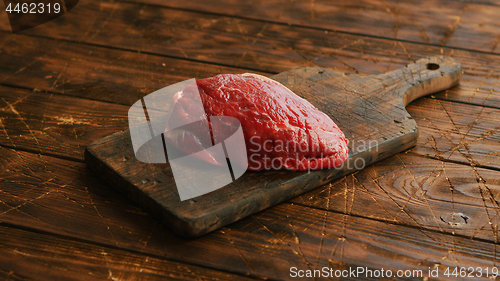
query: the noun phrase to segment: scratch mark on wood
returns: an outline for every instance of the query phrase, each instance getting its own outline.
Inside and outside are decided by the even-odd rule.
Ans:
[[[340,235],[341,236],[337,238],[337,241],[331,251],[329,260],[330,262],[337,252],[337,250],[340,246],[340,260],[344,259],[343,258],[344,250],[344,245],[347,241],[348,242],[346,234],[347,215],[343,213],[343,217],[342,230]]]
[[[41,120],[42,118],[42,121],[40,127],[40,131],[43,131],[44,127],[44,123],[46,118],[47,108],[53,97],[53,94],[51,93],[46,104],[45,105],[44,111]]]
[[[483,177],[479,173],[477,169],[478,164],[473,158],[467,146],[467,144],[464,140],[465,136],[469,133],[471,129],[477,122],[479,118],[483,111],[484,107],[482,107],[478,115],[475,120],[467,125],[469,129],[463,136],[460,140],[460,145],[452,147],[453,150],[459,153],[469,162],[469,166],[472,170],[476,178],[478,185],[478,189],[482,199],[485,212],[488,218],[488,223],[492,231],[492,234],[494,238],[496,244],[498,241],[498,226],[494,224],[493,219],[494,217],[498,217],[498,212],[500,207],[494,196],[489,188],[485,184]],[[459,131],[458,127],[453,120],[451,116],[442,103],[440,102],[443,108],[454,127],[454,130]],[[496,214],[492,217],[490,213],[491,209],[487,207],[487,196],[489,201],[497,207],[494,210]],[[487,132],[482,135],[486,136],[492,134],[500,128],[499,126],[493,130]],[[448,140],[449,143],[453,145],[452,141],[446,134],[442,133],[444,138]],[[476,230],[472,237],[476,235],[479,230],[484,228],[484,226]],[[460,147],[464,148],[464,150],[459,150]],[[436,126],[431,122],[436,128]]]
[[[357,45],[360,43],[364,43],[364,39],[359,39],[351,43],[344,45],[337,49],[335,50],[339,51],[344,49],[345,48],[346,48]],[[331,42],[329,42],[328,43],[331,47]]]
[[[23,164],[21,164],[23,167],[30,171],[31,175],[34,176],[35,176],[35,174],[31,169],[29,166],[29,165],[24,159],[19,152],[16,145],[13,141],[11,137],[9,135],[3,123],[2,118],[0,118],[0,125],[2,125],[2,128],[3,130],[6,134],[11,143],[14,148],[14,150],[19,158],[20,159],[22,160]]]
[[[427,43],[429,44],[431,43],[425,31],[425,30],[422,25],[418,24],[420,25],[416,25],[420,28],[422,36]]]
[[[337,57],[332,57],[335,59],[340,62],[344,65],[348,67],[348,68],[353,70],[356,74],[360,74],[360,72],[355,68],[346,63],[342,60]]]
[[[354,204],[355,197],[356,191],[355,179],[357,181],[352,173],[350,176],[352,180],[352,186],[351,197],[351,201],[349,209],[349,211],[348,212],[346,208],[346,213],[351,214]]]
[[[405,206],[401,206],[391,195],[390,193],[383,188],[379,181],[380,180],[375,179],[372,174],[369,171],[368,174],[372,179],[372,180],[379,188],[383,193],[385,193],[388,198],[398,207],[400,211],[396,214],[392,220],[395,220],[399,213],[403,213],[419,227],[419,231],[433,241],[435,241],[435,239],[425,232],[423,230],[426,228],[421,224],[414,218],[405,210]]]
[[[458,26],[464,14],[468,8],[468,6],[470,2],[470,0],[465,4],[465,5],[461,12],[461,13],[457,18],[454,23],[449,30],[445,35],[441,42],[440,46],[445,46],[445,45],[447,41],[451,36],[454,32]]]
[[[157,223],[157,222],[155,219],[153,225],[151,228],[151,230],[147,236],[146,241],[145,239],[143,249],[145,249],[146,248],[153,233],[156,227]]]
[[[3,130],[8,140],[10,140],[10,141],[14,147],[15,148],[17,149],[15,145],[10,137],[8,132],[5,128],[4,124],[3,123],[3,119],[4,118],[0,117],[0,125],[2,128],[2,132]]]
[[[481,84],[477,87],[473,93],[469,98],[469,103],[472,100],[479,91],[484,85],[486,82],[491,76],[495,71],[495,69],[491,69],[486,77],[482,80]],[[494,88],[495,87],[491,88],[494,89]],[[495,85],[496,87],[496,84]],[[484,104],[484,101],[483,102]]]
[[[403,166],[408,172],[413,179],[414,182],[418,187],[424,195],[426,192],[423,188],[418,182],[416,178],[412,172],[408,167],[401,157],[397,153],[397,157],[403,165]],[[444,233],[444,231],[441,227],[439,220],[435,213],[425,196],[422,196],[422,198],[425,203],[430,211],[436,225],[441,232]],[[425,178],[423,182],[431,177],[434,173],[436,169],[436,166],[428,175],[426,179]],[[414,196],[416,192],[413,192],[414,193],[409,196]],[[405,205],[406,207],[406,202]]]
[[[36,200],[43,198],[53,192],[53,190],[49,190],[48,192],[44,193],[39,196],[36,197],[36,198],[25,200],[25,202],[14,207],[11,206],[11,208],[0,213],[0,215],[5,215],[5,214],[10,212],[14,210],[17,210],[22,207],[29,203],[31,203]],[[1,202],[5,204],[10,205],[4,202]]]
[[[10,106],[8,104],[4,107],[1,109],[0,110],[1,111],[5,111],[8,107],[17,105],[18,104],[22,102],[31,96],[32,96],[33,92],[31,92],[23,97],[18,98],[15,102],[11,103]]]
[[[328,219],[328,214],[330,210],[331,192],[332,188],[332,184],[330,182],[328,189],[327,202],[324,214],[320,242],[318,249],[317,257],[316,261],[316,265],[320,265],[320,256],[323,248],[324,240],[324,239],[326,235],[326,227]]]
[[[101,253],[104,258],[105,264],[106,264],[106,268],[108,271],[108,275],[107,279],[115,281],[121,280],[115,277],[114,277],[110,267],[109,262],[107,255],[107,254],[104,250],[104,248],[101,248]]]
[[[297,246],[298,251],[293,250],[293,252],[299,256],[305,262],[308,267],[308,268],[312,270],[311,265],[312,264],[308,261],[303,253],[301,246],[301,242],[300,238],[299,238],[294,226],[293,226],[292,222],[289,217],[290,216],[286,216],[294,238],[294,241]]]
[[[254,269],[252,265],[250,263],[245,257],[241,251],[235,244],[233,240],[231,239],[230,235],[223,230],[220,230],[221,233],[224,234],[232,246],[235,248],[239,255],[245,263],[250,269],[252,271],[254,271]]]
[[[410,55],[408,51],[404,45],[401,41],[398,42],[399,44],[403,49],[407,55],[408,59],[412,61],[415,61],[411,55]]]
[[[278,235],[270,229],[269,228],[268,226],[263,223],[255,216],[251,216],[251,218],[252,218],[265,230],[270,233],[277,238],[277,240],[281,241],[282,244],[280,245],[277,243],[276,242],[276,240],[272,240],[270,241],[272,242],[274,241],[274,243],[280,246],[278,249],[281,249],[284,245],[288,245],[288,243],[287,242],[283,240],[283,238]]]
[[[54,88],[61,77],[63,73],[64,73],[67,68],[68,64],[68,62],[66,62],[64,67],[61,72],[60,72],[58,76],[51,87],[50,87],[48,91],[52,91],[53,89]],[[62,92],[63,94],[64,92],[64,88],[63,86]],[[64,85],[64,79],[63,81],[63,85]]]
[[[397,6],[396,6],[393,11],[385,1],[384,0],[384,4],[386,7],[386,11],[391,14],[394,18],[395,19],[394,30],[394,39],[397,40],[397,38],[399,27],[399,8],[397,7],[399,4],[399,0],[395,2]]]
[[[497,46],[500,41],[500,35],[499,35],[493,44],[492,48],[491,48],[490,52],[494,52]]]
[[[240,34],[243,38],[248,48],[247,48],[239,59],[235,66],[238,67],[243,59],[244,59],[249,51],[252,56],[253,60],[260,66],[261,66],[260,60],[258,56],[252,51],[254,49],[253,46],[257,41],[259,36],[263,36],[263,33],[268,26],[268,23],[265,23],[258,33],[257,33],[250,44],[250,40],[247,36],[243,29],[241,27],[239,23],[240,22],[237,22],[237,26]],[[300,55],[301,54],[296,51],[294,49],[294,51]],[[293,50],[290,46],[289,48]]]
[[[104,26],[106,26],[110,19],[113,15],[115,11],[116,11],[119,4],[117,3],[115,3],[111,12],[108,13],[108,15],[101,25],[97,28],[94,32],[87,40],[91,41],[100,31]]]
[[[17,115],[19,119],[26,127],[30,133],[33,137],[36,143],[40,153],[42,153],[40,144],[38,139],[33,132],[26,122],[24,117],[9,103],[3,98],[2,99],[9,107],[12,112]]]
[[[362,182],[357,180],[358,183],[363,187],[366,192],[375,203],[386,213],[387,213],[388,217],[387,217],[388,219],[391,215],[392,216],[388,210],[384,207],[384,205],[379,202],[371,193]],[[396,222],[396,220],[393,220],[393,222]]]
[[[89,198],[90,202],[94,209],[96,213],[102,220],[107,229],[107,230],[111,237],[113,241],[117,246],[118,244],[116,238],[110,228],[109,224],[107,224],[108,219],[103,216],[102,215],[97,208],[96,204],[95,204],[89,191],[87,186],[85,186],[85,190]]]

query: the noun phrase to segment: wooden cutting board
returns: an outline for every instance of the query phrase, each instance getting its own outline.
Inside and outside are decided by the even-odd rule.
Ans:
[[[307,67],[290,70],[271,77],[280,82],[330,116],[342,130],[350,141],[350,149],[349,158],[342,167],[308,172],[296,172],[284,170],[274,171],[247,172],[241,177],[225,187],[204,195],[184,201],[180,201],[169,164],[149,164],[137,161],[132,148],[129,130],[116,133],[91,143],[85,151],[85,160],[92,169],[138,205],[155,216],[176,233],[183,236],[195,237],[204,234],[289,199],[409,148],[416,144],[418,133],[417,125],[405,109],[406,104],[417,98],[452,87],[458,83],[461,77],[461,64],[451,58],[433,57],[420,60],[402,69],[379,75],[366,76],[342,73],[318,67]]]

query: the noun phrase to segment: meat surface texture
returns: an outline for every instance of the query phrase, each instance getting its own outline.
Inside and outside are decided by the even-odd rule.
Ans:
[[[348,157],[348,142],[344,134],[334,122],[325,114],[278,82],[256,74],[222,74],[213,77],[196,80],[198,90],[209,124],[210,116],[230,116],[239,120],[244,135],[248,161],[248,170],[256,171],[274,169],[287,169],[296,171],[317,170],[341,165]],[[182,114],[174,112],[177,118],[193,118],[199,121],[200,112],[190,112],[189,105],[195,91],[190,91],[188,86],[185,90],[174,97],[173,107],[182,105]],[[177,139],[176,146],[182,150],[182,145],[192,145],[203,142],[188,134],[183,134],[183,139]],[[217,164],[209,155],[205,155],[204,160]]]

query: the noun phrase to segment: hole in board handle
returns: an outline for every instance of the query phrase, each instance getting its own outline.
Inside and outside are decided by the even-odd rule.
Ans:
[[[440,68],[441,67],[437,64],[433,63],[428,63],[427,65],[426,63],[426,68],[429,70],[436,70]]]

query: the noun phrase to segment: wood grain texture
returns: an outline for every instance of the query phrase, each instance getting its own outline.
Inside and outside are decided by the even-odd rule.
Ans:
[[[53,65],[62,65],[59,69],[42,68],[37,64],[23,64],[26,69],[16,73],[22,67],[9,69],[5,74],[17,79],[8,79],[13,85],[62,92],[69,88],[74,90],[65,93],[77,96],[89,96],[88,89],[92,89],[99,93],[107,93],[113,83],[118,84],[120,94],[92,95],[93,99],[114,99],[123,103],[127,95],[136,99],[138,90],[144,95],[163,86],[193,77],[202,78],[215,74],[200,69],[215,67],[222,73],[238,73],[246,70],[219,68],[220,64],[248,70],[275,73],[302,66],[320,66],[347,73],[378,74],[397,69],[420,58],[438,55],[452,56],[462,63],[464,73],[460,87],[435,95],[440,99],[457,101],[500,108],[500,93],[497,82],[499,74],[495,69],[500,62],[498,55],[397,41],[321,30],[238,18],[178,10],[140,4],[93,1],[78,4],[71,17],[63,17],[25,33],[34,36],[19,38],[15,41],[7,41],[13,48],[4,48],[2,52],[10,56],[24,56],[15,52],[34,45],[33,41],[42,40],[36,47],[50,50],[56,47],[37,37],[41,36],[91,44],[92,48],[97,45],[113,49],[98,48],[103,56],[111,58],[103,64],[93,64],[100,58],[93,58],[93,53],[85,53],[83,64],[76,64],[65,57],[52,56]],[[116,49],[153,54],[154,56],[141,55],[129,56],[113,55]],[[140,82],[148,79],[148,69],[158,75],[153,75],[154,80],[143,88],[136,88]],[[113,58],[132,59],[126,62],[120,62],[117,67],[113,67]],[[38,75],[26,77],[24,72],[31,69]],[[205,62],[210,65],[193,65],[193,61]],[[131,74],[125,73],[121,65],[131,69]],[[72,86],[72,81],[82,81],[80,86]],[[162,61],[165,56],[179,59]],[[113,74],[125,79],[112,80]],[[127,30],[126,34],[116,37],[123,30]],[[96,78],[103,80],[96,85]],[[77,51],[72,57],[80,56]],[[67,65],[66,71],[60,72]],[[84,70],[85,76],[79,75]]]
[[[93,141],[108,135],[127,128],[127,106],[54,94],[47,97],[46,93],[0,86],[0,145],[8,147],[83,161],[84,148]],[[498,139],[500,134],[496,120],[500,120],[500,112],[494,108],[489,108],[428,98],[421,98],[409,104],[406,108],[419,126],[419,135],[416,148],[410,150],[414,153],[439,159],[454,161],[470,165],[500,169],[500,161],[498,156],[499,144]],[[463,86],[459,85],[450,91]]]
[[[451,161],[457,161],[468,166],[436,162],[418,158],[402,161],[397,156],[367,169],[369,170],[391,162],[394,167],[385,169],[386,172],[403,173],[400,177],[409,177],[411,171],[418,169],[419,178],[425,172],[430,173],[425,177],[445,179],[441,170],[446,169],[452,184],[476,189],[476,198],[485,197],[490,211],[494,210],[490,196],[485,192],[477,194],[477,190],[482,191],[477,183],[478,175],[486,181],[493,194],[492,198],[496,198],[496,172],[475,167],[487,167],[500,170],[499,158],[490,155],[498,152],[498,130],[494,131],[500,116],[497,110],[462,104],[425,98],[411,102],[407,109],[419,126],[419,136],[416,147],[411,149],[411,153]],[[0,145],[44,155],[51,155],[83,161],[83,153],[85,148],[91,141],[127,127],[126,119],[127,106],[117,105],[112,106],[108,103],[75,98],[54,94],[50,100],[44,101],[45,94],[12,88],[0,88],[4,90],[0,96],[1,104],[7,102],[11,105],[3,104],[1,111],[2,128],[0,128]],[[396,197],[399,207],[392,199],[392,192],[378,194],[375,200],[366,196],[364,187],[371,186],[373,191],[394,190],[402,189],[399,185],[423,186],[420,182],[415,183],[411,180],[400,180],[387,184],[381,182],[378,190],[373,182],[374,178],[360,172],[366,180],[358,184],[361,176],[352,177],[337,183],[320,188],[318,192],[307,193],[294,201],[309,206],[322,207],[326,204],[323,200],[327,193],[340,197],[328,203],[339,211],[345,211],[345,203],[341,197],[348,194],[348,199],[356,201],[355,210],[357,216],[370,217],[377,213],[377,219],[385,220],[402,224],[427,226],[462,235],[495,241],[495,235],[487,228],[473,229],[471,223],[458,228],[448,227],[444,224],[427,224],[431,220],[439,217],[450,209],[450,205],[440,206],[440,201],[436,199],[427,208],[420,208],[418,204],[412,209],[400,210],[411,195],[405,193],[407,197]],[[478,214],[477,217],[470,215],[471,221],[475,225],[486,218],[487,213],[476,200],[473,205],[470,198],[464,202],[465,206],[457,207],[459,203],[455,202],[450,204],[466,213]],[[468,156],[464,146],[457,146],[465,135],[471,136],[469,147],[473,144],[476,149],[470,161],[462,155]],[[369,202],[385,208],[388,212],[381,209],[379,214],[357,202]],[[76,103],[86,114],[70,113],[64,109],[73,107]],[[449,186],[447,182],[436,181],[425,189],[431,189]],[[466,125],[476,119],[474,112],[481,113],[482,119],[470,126]],[[450,119],[463,130],[462,134],[453,133],[454,126]],[[63,169],[69,175],[64,180],[70,182],[75,171]],[[102,112],[113,112],[113,118],[102,118]],[[446,198],[446,189],[441,192],[440,198]],[[462,153],[449,151],[462,149]],[[414,215],[410,210],[416,211],[419,215]],[[421,201],[426,202],[426,198],[422,196]],[[356,194],[356,198],[351,198],[352,194]],[[441,210],[439,214],[434,208]],[[470,128],[471,132],[463,131]],[[492,216],[493,223],[496,216]],[[465,212],[464,209],[473,210]],[[88,185],[97,184],[93,182]]]
[[[158,261],[159,265],[166,263],[165,259],[260,278],[289,279],[289,270],[292,265],[302,269],[321,269],[324,265],[336,269],[347,269],[353,266],[367,266],[371,268],[402,269],[426,269],[437,265],[442,273],[447,267],[468,266],[492,267],[497,259],[498,245],[448,232],[425,229],[425,225],[416,228],[397,224],[403,220],[403,214],[390,223],[319,209],[302,206],[296,203],[281,204],[194,240],[181,238],[171,232],[171,226],[159,224],[105,184],[86,168],[85,164],[46,156],[0,148],[0,181],[2,192],[0,218],[5,226],[14,225],[28,230],[35,229],[40,233],[32,236],[33,241],[22,240],[16,243],[16,237],[23,238],[25,234],[10,229],[11,237],[2,244],[17,245],[17,249],[23,253],[35,251],[44,245],[53,245],[47,255],[59,256],[58,248],[69,249],[62,254],[70,255],[75,248],[98,254],[86,262],[92,263],[103,259],[100,249],[108,253],[109,263],[106,267],[120,271],[118,254],[123,250],[127,252],[126,257],[146,253],[151,261]],[[449,180],[456,182],[461,178],[460,173],[452,173],[462,165],[450,164],[447,168]],[[346,198],[332,196],[330,206],[346,204]],[[366,215],[378,211],[373,204],[365,204]],[[67,262],[61,265],[81,271],[83,265],[72,265]],[[131,272],[145,267],[127,263]],[[65,236],[77,241],[64,243]],[[397,156],[393,156],[387,163],[397,162]],[[410,161],[417,161],[415,156],[407,156]],[[430,160],[436,165],[441,165],[440,161]],[[45,262],[53,265],[54,259]],[[403,174],[400,181],[407,180]],[[381,179],[381,186],[387,183]],[[320,201],[326,200],[321,194]],[[456,202],[457,209],[462,203]]]
[[[116,104],[66,96],[58,94],[49,94],[21,89],[0,86],[0,137],[0,145],[13,148],[31,151],[36,153],[53,155],[82,161],[85,146],[94,140],[127,128],[126,116],[126,106]]]
[[[417,101],[407,108],[418,121],[422,129],[420,138],[416,148],[411,151],[419,154],[434,157],[438,159],[457,161],[468,164],[473,167],[485,167],[498,170],[500,167],[499,149],[495,146],[499,144],[500,136],[500,111],[495,108],[491,108],[476,106],[470,107],[466,104],[445,102],[447,101],[437,101],[431,104]]]
[[[498,196],[500,188],[500,182],[496,171],[469,166],[437,161],[422,157],[417,157],[406,154],[399,154],[386,160],[377,163],[358,172],[307,193],[290,201],[295,203],[351,215],[366,217],[379,220],[434,230],[441,233],[450,233],[457,235],[494,242],[498,241],[498,226],[500,222],[498,216]]]
[[[199,76],[204,77],[211,76],[221,73],[242,73],[242,69],[218,66],[209,66],[194,62],[126,51],[114,50],[95,46],[91,47],[75,43],[4,33],[0,55],[2,76],[0,83],[6,85],[59,93],[120,104],[130,105],[142,96],[166,85]]]
[[[125,118],[127,107],[113,106],[106,103],[100,103],[95,101],[75,100],[57,95],[45,100],[43,93],[32,93],[28,91],[9,88],[2,88],[2,121],[3,129],[0,133],[5,136],[1,143],[8,146],[43,153],[51,153],[67,157],[82,159],[84,147],[95,139],[126,128],[126,122]],[[408,109],[420,127],[420,136],[416,148],[411,151],[424,155],[467,163],[484,167],[500,168],[500,164],[498,156],[498,126],[496,122],[499,118],[497,110],[429,99],[413,102]],[[104,118],[101,112],[110,110],[117,107],[113,114],[113,118]],[[72,108],[73,113],[67,112],[65,108]],[[456,134],[454,126],[458,126],[459,130]],[[63,145],[58,144],[64,138]],[[80,112],[85,109],[85,116]],[[74,104],[78,104],[77,110]]]
[[[287,1],[278,9],[272,9],[279,1],[246,3],[230,0],[209,4],[198,1],[156,1],[153,5],[128,1],[83,0],[68,14],[54,21],[18,34],[11,34],[5,12],[0,14],[0,86],[0,122],[0,232],[5,243],[1,243],[0,279],[15,280],[64,279],[66,274],[72,279],[92,278],[87,272],[92,271],[96,277],[133,280],[150,279],[189,278],[195,275],[180,275],[178,266],[193,269],[199,279],[238,279],[244,276],[261,279],[288,279],[290,265],[305,269],[327,266],[337,269],[359,266],[423,269],[438,266],[442,274],[445,268],[457,266],[495,266],[498,259],[498,201],[500,90],[499,85],[499,2],[490,0],[362,1]],[[111,189],[80,163],[66,159],[81,161],[84,148],[94,139],[125,128],[127,107],[140,97],[166,85],[193,77],[201,78],[220,73],[261,72],[267,75],[302,66],[317,66],[355,74],[380,74],[400,68],[418,59],[438,54],[453,57],[462,63],[463,74],[460,86],[414,101],[406,108],[419,126],[417,146],[405,154],[399,154],[356,173],[194,240],[185,240],[173,235],[168,225],[162,225]],[[113,118],[102,118],[108,107]],[[75,113],[75,104],[81,105],[81,111]]]
[[[38,280],[42,277],[48,280],[158,280],[200,280],[200,275],[205,280],[256,280],[246,277],[191,265],[124,250],[85,243],[81,241],[69,240],[51,235],[31,232],[10,227],[0,226],[0,234],[2,238],[0,242],[0,248],[3,252],[0,256],[0,277],[6,280]]]
[[[479,2],[474,2],[435,0],[424,2],[416,0],[407,1],[403,4],[396,0],[385,1],[373,0],[363,0],[354,2],[345,0],[335,2],[324,0],[311,2],[295,1],[263,1],[245,2],[234,0],[219,1],[216,5],[202,1],[182,1],[140,0],[133,2],[138,2],[189,10],[234,16],[290,25],[313,27],[317,29],[337,31],[429,44],[489,52],[498,52],[498,28],[500,8],[498,5],[485,5]]]
[[[415,145],[418,135],[416,123],[406,111],[404,106],[418,97],[448,88],[457,84],[461,75],[461,68],[459,63],[449,58],[435,57],[420,60],[404,69],[377,76],[348,75],[321,68],[301,68],[284,72],[273,77],[325,113],[337,123],[350,141],[349,150],[349,159],[339,168],[311,172],[269,171],[252,173],[248,172],[237,180],[211,193],[188,200],[180,201],[171,169],[168,164],[157,165],[144,163],[137,160],[133,152],[129,130],[118,133],[94,142],[87,147],[85,157],[88,164],[92,169],[138,204],[168,224],[172,224],[176,233],[186,236],[199,236],[286,200],[409,148]],[[431,70],[432,64],[440,69]]]

